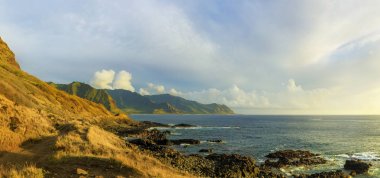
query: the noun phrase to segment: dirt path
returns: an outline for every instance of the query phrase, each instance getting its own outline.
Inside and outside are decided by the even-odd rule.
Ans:
[[[49,178],[70,177],[76,178],[80,176],[76,173],[76,169],[80,168],[88,171],[89,173],[88,177],[103,176],[104,178],[113,177],[111,178],[121,175],[125,177],[143,177],[141,173],[131,168],[117,164],[115,162],[108,159],[93,158],[87,157],[75,157],[65,158],[65,160],[60,162],[53,162],[51,158],[55,152],[54,149],[54,145],[58,136],[54,136],[52,137],[46,137],[42,139],[34,141],[28,141],[23,144],[22,145],[19,150],[15,150],[14,152],[0,152],[0,166],[8,167],[9,166],[23,166],[29,164],[35,165],[42,168],[46,171],[45,176]]]
[[[19,150],[15,150],[14,152],[0,152],[0,165],[12,165],[39,164],[41,163],[45,160],[52,156],[53,152],[53,147],[57,138],[56,136],[51,136],[53,137],[45,137],[39,140],[25,142],[20,148]]]

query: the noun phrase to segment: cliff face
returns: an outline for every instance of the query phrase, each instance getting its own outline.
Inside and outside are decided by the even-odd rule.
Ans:
[[[20,68],[19,64],[16,61],[14,53],[13,53],[5,42],[0,38],[0,61],[4,61],[17,68]]]

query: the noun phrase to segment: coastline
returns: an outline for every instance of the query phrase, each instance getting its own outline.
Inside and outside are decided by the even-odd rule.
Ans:
[[[167,139],[165,131],[160,131],[154,128],[159,127],[163,128],[166,127],[171,128],[177,126],[171,126],[159,123],[144,121],[141,127],[140,133],[133,133],[133,139],[125,139],[130,143],[139,147],[144,152],[153,156],[163,162],[183,171],[189,172],[197,176],[208,177],[282,177],[287,177],[291,176],[296,177],[333,176],[344,177],[349,177],[350,172],[342,170],[338,170],[313,174],[309,174],[287,175],[281,171],[282,167],[295,165],[300,166],[310,166],[320,164],[324,164],[328,161],[322,158],[317,154],[312,153],[308,151],[294,150],[285,150],[273,153],[268,153],[267,157],[268,157],[264,164],[258,164],[254,158],[247,156],[243,156],[236,154],[225,154],[211,153],[207,155],[195,154],[186,155],[170,147],[173,145],[180,145],[182,140],[178,143],[175,143],[176,140],[171,140]],[[198,144],[201,142],[189,138],[185,142],[186,145]],[[195,127],[192,125],[186,125],[182,127]],[[289,160],[297,159],[299,160],[293,162],[289,161]]]
[[[240,130],[240,127],[234,128],[235,127],[230,128],[220,127],[219,126],[224,124],[220,124],[214,127],[202,125],[194,125],[187,128],[173,128],[174,125],[180,123],[186,123],[192,119],[196,121],[191,123],[196,123],[201,120],[202,116],[197,115],[198,116],[194,118],[190,117],[195,115],[188,115],[184,117],[179,117],[184,115],[177,115],[178,119],[174,116],[170,116],[164,123],[172,123],[169,129],[165,129],[165,127],[160,126],[151,128],[148,130],[154,130],[158,128],[160,131],[164,132],[168,130],[174,131],[172,135],[168,135],[169,140],[172,139],[186,138],[189,139],[199,139],[199,138],[199,134],[208,132],[218,130],[221,132],[229,132],[229,133],[233,130]],[[280,169],[277,169],[273,172],[261,168],[264,167],[268,167],[268,165],[265,166],[265,160],[257,159],[257,157],[249,154],[244,154],[242,155],[238,155],[245,158],[249,158],[254,160],[257,167],[261,170],[267,174],[269,173],[287,177],[292,176],[294,177],[302,175],[308,177],[309,177],[316,173],[320,173],[324,172],[323,175],[332,175],[347,176],[352,172],[348,170],[344,170],[344,162],[339,166],[335,166],[335,168],[328,171],[322,170],[319,164],[315,164],[312,162],[306,162],[304,169],[316,169],[314,170],[309,170],[307,174],[296,173],[292,174],[287,171],[292,171],[299,172],[297,167],[292,168],[292,165],[286,165],[284,170]],[[208,155],[215,154],[224,155],[224,156],[241,154],[235,151],[229,151],[228,153],[224,153],[216,150],[209,152],[207,148],[210,144],[206,139],[200,139],[201,144],[185,144],[181,146],[177,145],[176,146],[170,145],[159,145],[162,146],[176,149],[175,151],[179,152],[188,156],[192,156],[197,155],[206,159]],[[222,141],[225,143],[212,143],[213,146],[218,147],[226,147],[226,143],[230,145],[232,144],[228,142],[224,142],[225,140]],[[276,151],[282,151],[287,150],[286,147],[280,149],[276,149],[275,150],[273,146],[271,150],[264,153],[267,155]],[[326,168],[331,162],[330,157],[326,157],[326,155],[321,155],[329,164],[320,164],[321,166]],[[214,115],[213,119],[212,119],[204,123],[214,123],[214,119],[221,119],[218,123],[222,122],[223,120],[219,115]],[[319,153],[319,151],[313,152],[317,150],[311,149],[311,150],[306,148],[301,151],[307,151],[311,153]],[[205,138],[218,138],[218,135],[211,136],[216,132],[212,132]],[[161,120],[150,115],[149,120],[157,122]],[[198,147],[198,151],[194,152],[187,152],[187,149],[194,150]],[[347,155],[347,160],[354,159],[354,157],[349,156],[351,154]],[[195,134],[193,133],[197,133],[198,135],[193,137],[188,135]],[[317,122],[320,120],[310,119],[310,121]],[[166,118],[168,117],[158,115],[156,116],[162,118]],[[207,152],[197,152],[202,149]],[[146,117],[141,117],[137,119],[140,120]],[[357,159],[362,159],[364,158],[355,157]],[[173,120],[178,122],[168,122]],[[299,149],[295,149],[291,151],[296,151]],[[229,116],[224,116],[228,118],[231,119]],[[237,117],[240,115],[236,115],[233,117]],[[181,134],[178,136],[178,132]],[[302,164],[297,166],[303,166]],[[190,132],[190,134],[185,133]],[[184,136],[180,135],[184,134]]]

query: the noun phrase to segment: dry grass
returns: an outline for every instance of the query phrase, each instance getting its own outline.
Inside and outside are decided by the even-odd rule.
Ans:
[[[12,151],[16,150],[20,144],[28,139],[30,139],[53,135],[57,133],[52,126],[48,116],[41,114],[38,110],[15,104],[15,103],[0,95],[0,151]]]
[[[4,177],[5,178],[43,178],[44,176],[43,170],[33,165],[25,165],[27,166],[17,167],[10,167],[6,168],[4,167],[0,167],[0,178]]]
[[[0,39],[0,155],[0,177],[43,177],[43,170],[33,166],[26,166],[16,167],[16,164],[25,164],[26,161],[34,163],[53,173],[58,172],[66,176],[71,176],[75,166],[83,166],[90,172],[112,175],[112,174],[99,168],[103,165],[118,173],[113,175],[143,177],[191,177],[191,175],[184,173],[163,164],[157,160],[140,152],[132,146],[127,147],[124,140],[113,134],[119,130],[133,125],[134,121],[123,115],[116,117],[101,105],[67,94],[20,70],[17,66],[12,53]],[[14,167],[3,167],[11,163]],[[98,165],[98,167],[91,167],[91,163]]]
[[[55,156],[56,160],[63,160],[68,159],[71,157],[92,157],[102,159],[114,160],[118,164],[131,168],[141,173],[146,177],[191,177],[191,175],[181,172],[163,164],[157,160],[140,152],[135,148],[126,146],[125,141],[115,135],[96,126],[92,126],[87,129],[83,128],[82,131],[72,131],[65,135],[59,137],[56,143],[56,146],[59,150]]]

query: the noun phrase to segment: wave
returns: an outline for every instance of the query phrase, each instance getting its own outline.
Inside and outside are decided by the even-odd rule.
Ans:
[[[380,158],[378,154],[374,152],[363,152],[361,153],[355,153],[350,157],[352,158],[361,160],[370,161],[376,161],[380,160]]]
[[[356,159],[366,161],[380,161],[380,157],[378,153],[372,152],[361,152],[359,153],[355,153],[351,155],[345,154],[339,154],[334,156],[342,158],[347,159]]]
[[[227,126],[223,127],[216,127],[200,126],[195,126],[193,127],[152,127],[147,130],[151,130],[155,129],[160,130],[191,130],[208,129],[240,129],[240,127],[232,127],[234,126],[230,127]]]

